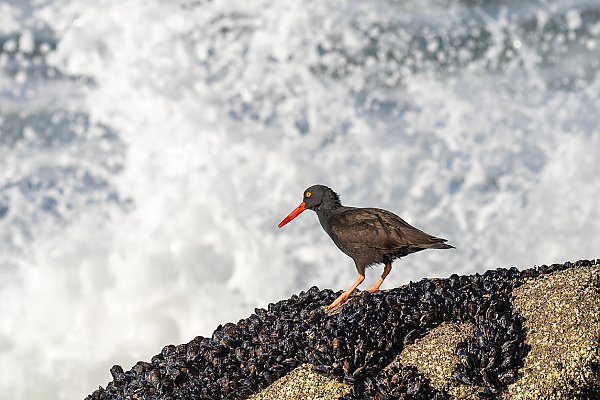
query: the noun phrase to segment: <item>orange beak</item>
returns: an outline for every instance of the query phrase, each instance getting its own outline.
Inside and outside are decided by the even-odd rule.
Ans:
[[[295,218],[307,208],[305,208],[306,204],[303,202],[295,209],[283,220],[279,223],[278,228],[282,227]]]

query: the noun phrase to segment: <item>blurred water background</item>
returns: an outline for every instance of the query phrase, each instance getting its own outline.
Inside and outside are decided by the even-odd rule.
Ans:
[[[280,231],[275,225],[300,202],[304,188],[319,182],[338,190],[346,205],[383,207],[392,210],[423,230],[446,238],[458,248],[453,251],[420,253],[397,262],[383,289],[427,277],[474,272],[500,266],[520,266],[596,257],[600,248],[600,75],[600,3],[595,0],[416,0],[404,1],[230,0],[200,1],[84,0],[0,1],[0,391],[2,399],[79,399],[110,380],[109,368],[116,363],[128,369],[138,360],[148,360],[166,344],[187,342],[197,335],[208,336],[218,324],[246,317],[255,309],[314,286],[346,289],[355,277],[354,264],[333,245],[309,211]],[[367,272],[366,288],[380,275],[381,267]]]

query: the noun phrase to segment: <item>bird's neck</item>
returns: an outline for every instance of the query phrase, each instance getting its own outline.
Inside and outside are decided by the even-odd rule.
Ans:
[[[338,208],[343,207],[340,200],[339,195],[332,190],[329,189],[324,192],[321,203],[317,208],[325,212],[334,210]]]
[[[336,211],[343,207],[340,200],[339,195],[332,190],[328,188],[324,193],[320,204],[314,209],[324,230],[331,236],[331,231],[329,219]]]
[[[335,204],[321,204],[315,211],[318,217],[320,223],[324,230],[331,236],[331,228],[330,219],[332,215],[336,213],[340,209],[344,207],[338,202]]]

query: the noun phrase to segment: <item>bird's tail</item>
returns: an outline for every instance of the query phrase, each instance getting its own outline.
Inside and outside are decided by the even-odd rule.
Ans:
[[[433,243],[428,246],[428,248],[433,249],[446,249],[455,248],[455,247],[449,244],[443,242],[447,241],[445,240],[442,241]]]

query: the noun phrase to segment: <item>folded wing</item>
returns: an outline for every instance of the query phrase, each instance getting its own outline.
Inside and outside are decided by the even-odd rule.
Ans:
[[[393,254],[401,255],[428,248],[451,248],[452,246],[445,244],[445,239],[435,237],[413,227],[397,215],[385,210],[374,208],[349,208],[331,220],[332,237],[336,243],[338,239],[347,245],[366,245]]]

